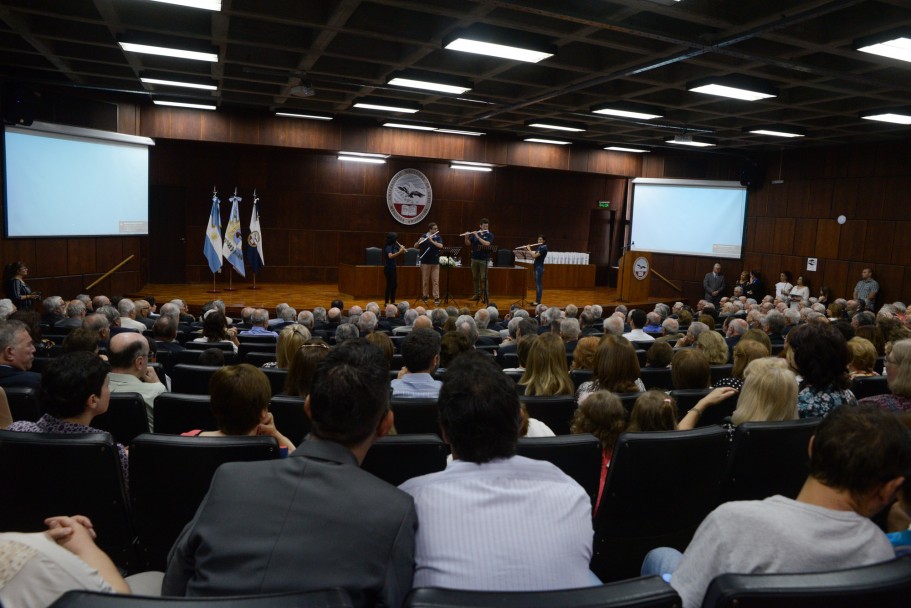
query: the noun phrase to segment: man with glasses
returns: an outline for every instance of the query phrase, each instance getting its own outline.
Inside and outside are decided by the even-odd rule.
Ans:
[[[153,410],[155,397],[168,390],[159,379],[154,369],[148,365],[150,348],[146,337],[141,334],[133,332],[125,332],[114,335],[111,339],[108,346],[108,358],[112,368],[109,377],[110,389],[112,393],[123,392],[132,392],[139,393],[145,401],[150,430],[153,428]]]

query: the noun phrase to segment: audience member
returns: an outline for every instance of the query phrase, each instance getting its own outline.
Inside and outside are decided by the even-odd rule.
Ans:
[[[594,359],[599,343],[599,339],[595,337],[589,336],[580,339],[577,343],[576,347],[573,352],[573,356],[571,369],[582,369],[589,370],[593,369],[594,363]]]
[[[874,369],[877,356],[876,350],[872,342],[864,338],[858,337],[854,337],[847,341],[847,345],[849,349],[851,356],[848,366],[850,378],[876,376],[880,375]]]
[[[404,362],[404,366],[399,374],[397,379],[392,381],[392,397],[397,398],[413,398],[436,399],[442,386],[442,382],[434,379],[432,375],[439,366],[440,358],[441,339],[438,333],[431,329],[419,329],[409,332],[401,344],[400,348]]]
[[[631,412],[627,432],[646,432],[675,430],[677,426],[677,413],[676,402],[672,396],[660,390],[653,389],[644,392],[637,397]]]
[[[709,387],[711,382],[711,371],[709,362],[701,349],[683,349],[676,352],[671,360],[672,383],[675,390],[696,389],[704,389]]]
[[[599,483],[599,488],[594,510],[595,514],[599,507],[613,450],[619,436],[626,430],[628,413],[618,397],[608,391],[595,391],[576,409],[571,425],[571,434],[592,434],[600,441],[602,450],[602,464]]]
[[[0,322],[0,387],[4,388],[21,387],[38,389],[42,375],[30,371],[36,350],[27,326],[22,322],[15,320]]]
[[[646,367],[653,368],[666,368],[670,366],[674,353],[673,349],[667,341],[656,341],[646,352]]]
[[[742,339],[734,348],[731,376],[718,380],[714,385],[715,388],[724,387],[731,387],[737,390],[742,389],[744,381],[744,373],[748,365],[754,360],[770,356],[770,351],[765,345],[758,341]]]
[[[319,338],[313,338],[303,343],[293,357],[285,382],[284,395],[305,397],[309,394],[317,364],[328,355],[330,349],[327,343]]]
[[[591,393],[597,390],[606,390],[617,393],[640,392],[646,390],[639,377],[640,368],[635,350],[627,340],[606,335],[602,340],[595,355],[592,381],[582,383],[577,392],[577,399],[580,404]]]
[[[885,359],[885,372],[891,393],[873,396],[862,399],[861,403],[875,406],[891,412],[911,412],[911,339],[896,342],[891,345],[891,349]]]
[[[798,405],[801,418],[825,416],[840,405],[856,405],[856,400],[850,389],[850,380],[847,368],[850,357],[850,353],[843,335],[836,329],[827,324],[810,323],[797,326],[788,335],[788,362],[800,377],[800,391],[798,395]]]
[[[153,411],[155,397],[168,390],[159,379],[154,369],[148,365],[149,349],[149,343],[143,335],[133,332],[127,332],[116,335],[111,339],[108,349],[108,355],[111,367],[111,371],[109,375],[111,392],[132,392],[139,393],[145,401],[150,430],[154,423]]]
[[[696,343],[696,349],[689,350],[697,350],[702,353],[710,365],[723,365],[729,362],[729,350],[728,345],[719,333],[715,331],[707,331],[701,333],[698,337]],[[678,351],[682,353],[687,351]]]
[[[239,336],[266,336],[278,339],[278,333],[270,329],[269,316],[268,310],[262,308],[254,309],[254,311],[250,318],[250,330],[240,331]]]
[[[566,353],[563,341],[557,336],[553,334],[542,334],[536,338],[530,347],[524,373],[518,384],[525,395],[542,396],[573,395],[575,387],[568,373]]]
[[[239,343],[237,336],[236,328],[228,328],[225,315],[217,309],[213,308],[204,315],[203,326],[203,336],[192,340],[196,343],[207,343],[230,344],[234,353],[237,354]]]

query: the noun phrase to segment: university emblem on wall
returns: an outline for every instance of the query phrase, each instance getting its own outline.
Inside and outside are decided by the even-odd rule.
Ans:
[[[423,173],[415,169],[404,169],[395,174],[390,181],[387,190],[387,205],[390,212],[397,221],[403,224],[410,225],[416,224],[423,220],[429,212],[432,204],[432,189],[429,181]]]

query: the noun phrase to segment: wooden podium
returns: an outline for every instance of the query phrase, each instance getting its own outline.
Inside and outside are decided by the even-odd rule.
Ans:
[[[648,300],[650,290],[651,268],[652,260],[650,252],[634,251],[627,251],[620,259],[618,269],[618,299],[622,302],[639,302]]]

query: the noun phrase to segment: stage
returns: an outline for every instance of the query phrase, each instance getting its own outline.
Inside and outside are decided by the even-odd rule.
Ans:
[[[229,313],[236,315],[246,306],[267,308],[273,318],[276,304],[286,302],[299,311],[320,306],[328,308],[332,300],[341,298],[347,308],[356,304],[362,306],[373,300],[382,305],[382,290],[372,297],[364,296],[355,297],[340,291],[338,284],[319,283],[305,284],[283,283],[260,283],[255,290],[250,288],[252,283],[234,281],[232,290],[228,290],[227,281],[216,283],[217,293],[211,293],[212,284],[147,284],[137,293],[123,294],[130,297],[154,296],[158,305],[176,298],[183,299],[196,315],[203,304],[214,299],[224,300]],[[600,287],[565,289],[548,289],[545,275],[543,299],[545,304],[562,308],[571,303],[581,308],[587,304],[599,304],[605,308],[605,315],[619,304],[651,310],[654,304],[667,300],[658,298],[629,303],[618,301],[616,288]],[[525,308],[531,311],[530,303],[535,293],[530,289],[524,301],[519,297],[502,293],[490,293],[490,300],[502,311],[507,311],[512,303],[524,304]],[[479,303],[469,301],[470,293],[454,293],[455,301],[449,303],[460,307],[465,306],[474,311],[479,307]],[[399,289],[399,300],[406,300],[416,305],[421,293],[407,293]]]

